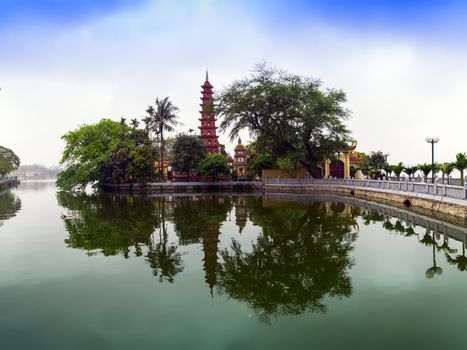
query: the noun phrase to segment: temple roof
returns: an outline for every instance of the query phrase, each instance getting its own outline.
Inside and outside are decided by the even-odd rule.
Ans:
[[[357,146],[357,141],[353,140],[351,145],[347,147],[343,147],[336,149],[336,151],[341,152],[345,152],[354,151]]]

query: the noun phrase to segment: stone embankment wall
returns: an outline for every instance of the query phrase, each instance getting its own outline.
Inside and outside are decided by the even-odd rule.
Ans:
[[[126,193],[154,194],[161,193],[187,193],[210,192],[251,192],[261,190],[262,184],[259,182],[227,182],[209,183],[187,182],[174,182],[170,183],[155,183],[137,184],[139,183],[131,184],[102,184],[101,187],[105,192]]]
[[[454,216],[467,220],[467,201],[463,200],[449,199],[442,197],[418,194],[403,193],[395,191],[387,191],[369,188],[363,189],[334,185],[265,185],[265,192],[278,193],[332,193],[347,196],[352,196],[359,198],[390,204],[398,207],[413,208],[417,208],[422,210],[426,213],[440,213]]]
[[[19,182],[15,179],[11,179],[13,180],[1,181],[0,184],[0,191],[8,188],[17,186]]]

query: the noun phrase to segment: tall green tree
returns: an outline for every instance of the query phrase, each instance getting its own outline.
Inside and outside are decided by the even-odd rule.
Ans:
[[[20,165],[20,160],[18,156],[10,149],[2,146],[0,146],[0,176],[4,176],[8,174],[17,169]]]
[[[149,119],[148,121],[151,129],[158,135],[160,144],[159,145],[160,154],[159,159],[159,169],[162,179],[164,176],[164,170],[163,166],[164,158],[164,131],[170,132],[174,130],[174,126],[178,125],[177,120],[178,116],[177,115],[179,108],[170,101],[168,96],[163,99],[156,98],[155,107],[149,106],[146,112],[148,113]]]
[[[149,141],[147,131],[138,129],[132,130],[123,119],[120,123],[107,119],[102,119],[99,123],[91,125],[84,125],[73,131],[69,132],[62,137],[66,144],[62,155],[61,164],[65,169],[57,175],[57,185],[64,190],[84,189],[88,184],[97,185],[104,182],[116,183],[123,182],[131,182],[151,176],[156,153],[154,148]]]
[[[208,177],[212,177],[215,182],[220,175],[225,175],[229,174],[230,170],[226,161],[226,157],[221,154],[209,154],[206,158],[201,161],[198,166],[198,171],[200,175]]]
[[[92,125],[84,125],[73,131],[69,132],[62,137],[66,144],[60,163],[65,169],[57,175],[57,185],[63,189],[68,189],[83,188],[90,183],[94,183],[100,180],[99,167],[106,162],[109,154],[112,149],[117,146],[120,140],[122,129],[126,127],[117,122],[107,119],[102,119],[99,123]]]
[[[461,185],[462,187],[464,184],[464,172],[466,168],[467,170],[467,154],[465,153],[457,153],[456,155],[456,159],[452,164],[456,170],[457,169],[460,173]]]
[[[319,172],[318,166],[324,156],[328,156],[350,139],[350,132],[344,124],[350,113],[344,106],[346,95],[342,90],[332,89],[323,89],[322,83],[318,80],[291,74],[263,65],[257,65],[251,77],[233,82],[218,98],[218,106],[214,109],[222,121],[220,125],[221,130],[230,130],[231,139],[236,138],[241,130],[245,129],[256,138],[258,151],[283,156],[288,156],[293,158],[308,170],[311,175]]]
[[[250,169],[253,173],[253,175],[257,175],[261,176],[263,168],[264,169],[272,169],[275,167],[275,163],[276,163],[271,155],[262,153],[256,155],[251,164]]]
[[[369,154],[364,160],[368,165],[370,169],[372,169],[374,174],[379,175],[381,174],[381,172],[387,163],[386,159],[387,159],[388,154],[385,154],[381,151],[374,151]]]
[[[188,181],[190,177],[190,173],[194,170],[196,170],[199,164],[205,157],[207,150],[203,143],[197,135],[180,134],[176,136],[172,149],[173,151],[173,165],[175,170],[180,171],[187,173]]]

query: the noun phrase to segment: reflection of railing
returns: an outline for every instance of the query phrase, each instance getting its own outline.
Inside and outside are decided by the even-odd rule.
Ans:
[[[284,185],[293,186],[316,185],[322,185],[341,186],[365,189],[375,189],[389,191],[403,192],[408,194],[412,193],[421,194],[426,194],[430,195],[464,200],[467,199],[467,183],[463,186],[456,186],[434,183],[435,184],[403,181],[371,180],[364,179],[360,180],[356,179],[323,179],[305,178],[301,179],[291,178],[265,178],[265,185]]]
[[[409,224],[425,228],[435,232],[435,234],[441,234],[446,235],[467,245],[467,228],[446,222],[410,211],[383,204],[350,197],[316,196],[311,197],[309,196],[293,194],[271,194],[267,193],[265,198],[276,200],[286,200],[310,202],[340,202],[354,207],[358,207],[365,211],[369,210],[373,210],[386,217],[391,217],[400,220]]]

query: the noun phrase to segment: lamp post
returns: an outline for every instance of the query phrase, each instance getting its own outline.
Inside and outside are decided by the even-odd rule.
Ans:
[[[432,147],[432,183],[434,183],[435,163],[434,160],[434,144],[438,142],[439,140],[439,138],[437,137],[431,138],[433,137],[428,137],[424,140],[426,140],[426,142],[431,143]]]

